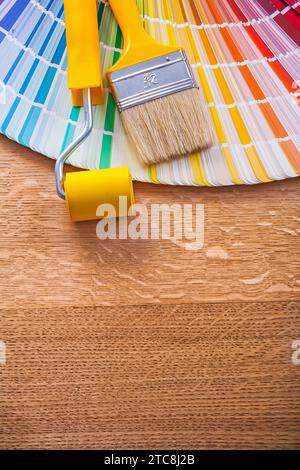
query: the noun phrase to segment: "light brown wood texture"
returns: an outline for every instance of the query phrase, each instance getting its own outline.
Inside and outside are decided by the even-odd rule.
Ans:
[[[205,246],[197,252],[187,251],[170,241],[100,241],[96,236],[96,222],[73,224],[68,218],[63,202],[56,197],[53,172],[54,163],[0,136],[0,221],[1,233],[0,256],[0,340],[6,344],[6,364],[0,366],[0,448],[200,449],[207,448],[300,448],[300,365],[292,364],[293,342],[300,338],[300,252],[299,231],[300,179],[249,187],[213,188],[164,187],[135,183],[137,203],[203,203],[205,207]]]

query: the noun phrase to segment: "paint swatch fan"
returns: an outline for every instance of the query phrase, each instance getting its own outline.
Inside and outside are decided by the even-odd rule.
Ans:
[[[214,146],[197,154],[190,155],[170,162],[145,167],[137,157],[124,132],[115,103],[107,84],[105,105],[94,107],[94,127],[89,139],[69,158],[69,163],[78,167],[92,169],[128,166],[135,180],[168,184],[209,185],[252,184],[298,176],[300,170],[300,2],[275,0],[136,0],[146,30],[151,36],[164,43],[184,48],[206,101],[215,135]],[[67,62],[63,0],[0,0],[0,130],[2,134],[51,158],[56,158],[82,131],[84,120],[83,110],[72,106],[71,94],[67,85]],[[102,1],[98,5],[98,20],[103,71],[118,60],[122,47],[122,36],[108,4]]]

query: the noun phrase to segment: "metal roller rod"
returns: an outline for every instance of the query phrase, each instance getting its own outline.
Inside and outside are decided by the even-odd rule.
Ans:
[[[64,182],[64,165],[66,161],[77,148],[84,142],[91,132],[93,127],[93,114],[91,96],[91,89],[87,89],[83,91],[83,101],[84,107],[85,125],[84,129],[80,135],[64,150],[56,160],[55,169],[56,187],[59,198],[65,199]]]

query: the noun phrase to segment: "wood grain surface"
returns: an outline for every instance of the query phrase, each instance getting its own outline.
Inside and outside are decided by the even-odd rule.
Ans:
[[[293,363],[293,342],[300,339],[300,179],[249,187],[213,188],[163,187],[138,183],[135,187],[137,203],[203,203],[205,208],[205,245],[200,251],[192,252],[169,241],[122,240],[100,241],[96,235],[96,222],[73,224],[68,218],[63,202],[56,197],[53,172],[54,163],[0,136],[0,223],[1,233],[0,256],[0,345],[6,345],[5,362],[0,350],[0,448],[94,448],[107,449],[300,448],[300,366]]]

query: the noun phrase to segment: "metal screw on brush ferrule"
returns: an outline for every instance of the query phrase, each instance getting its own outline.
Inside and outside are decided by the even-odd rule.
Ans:
[[[82,132],[61,154],[56,160],[55,169],[56,187],[59,198],[65,199],[64,182],[64,174],[63,176],[64,165],[66,161],[77,148],[84,142],[91,132],[93,127],[93,114],[91,97],[91,93],[90,89],[85,89],[87,90],[83,90],[83,100],[84,108],[85,124],[84,128]]]
[[[120,70],[112,73],[109,78],[111,87],[118,107],[120,112],[124,111],[129,108],[179,92],[194,88],[198,88],[191,66],[184,51],[179,50],[173,53],[155,58]]]

